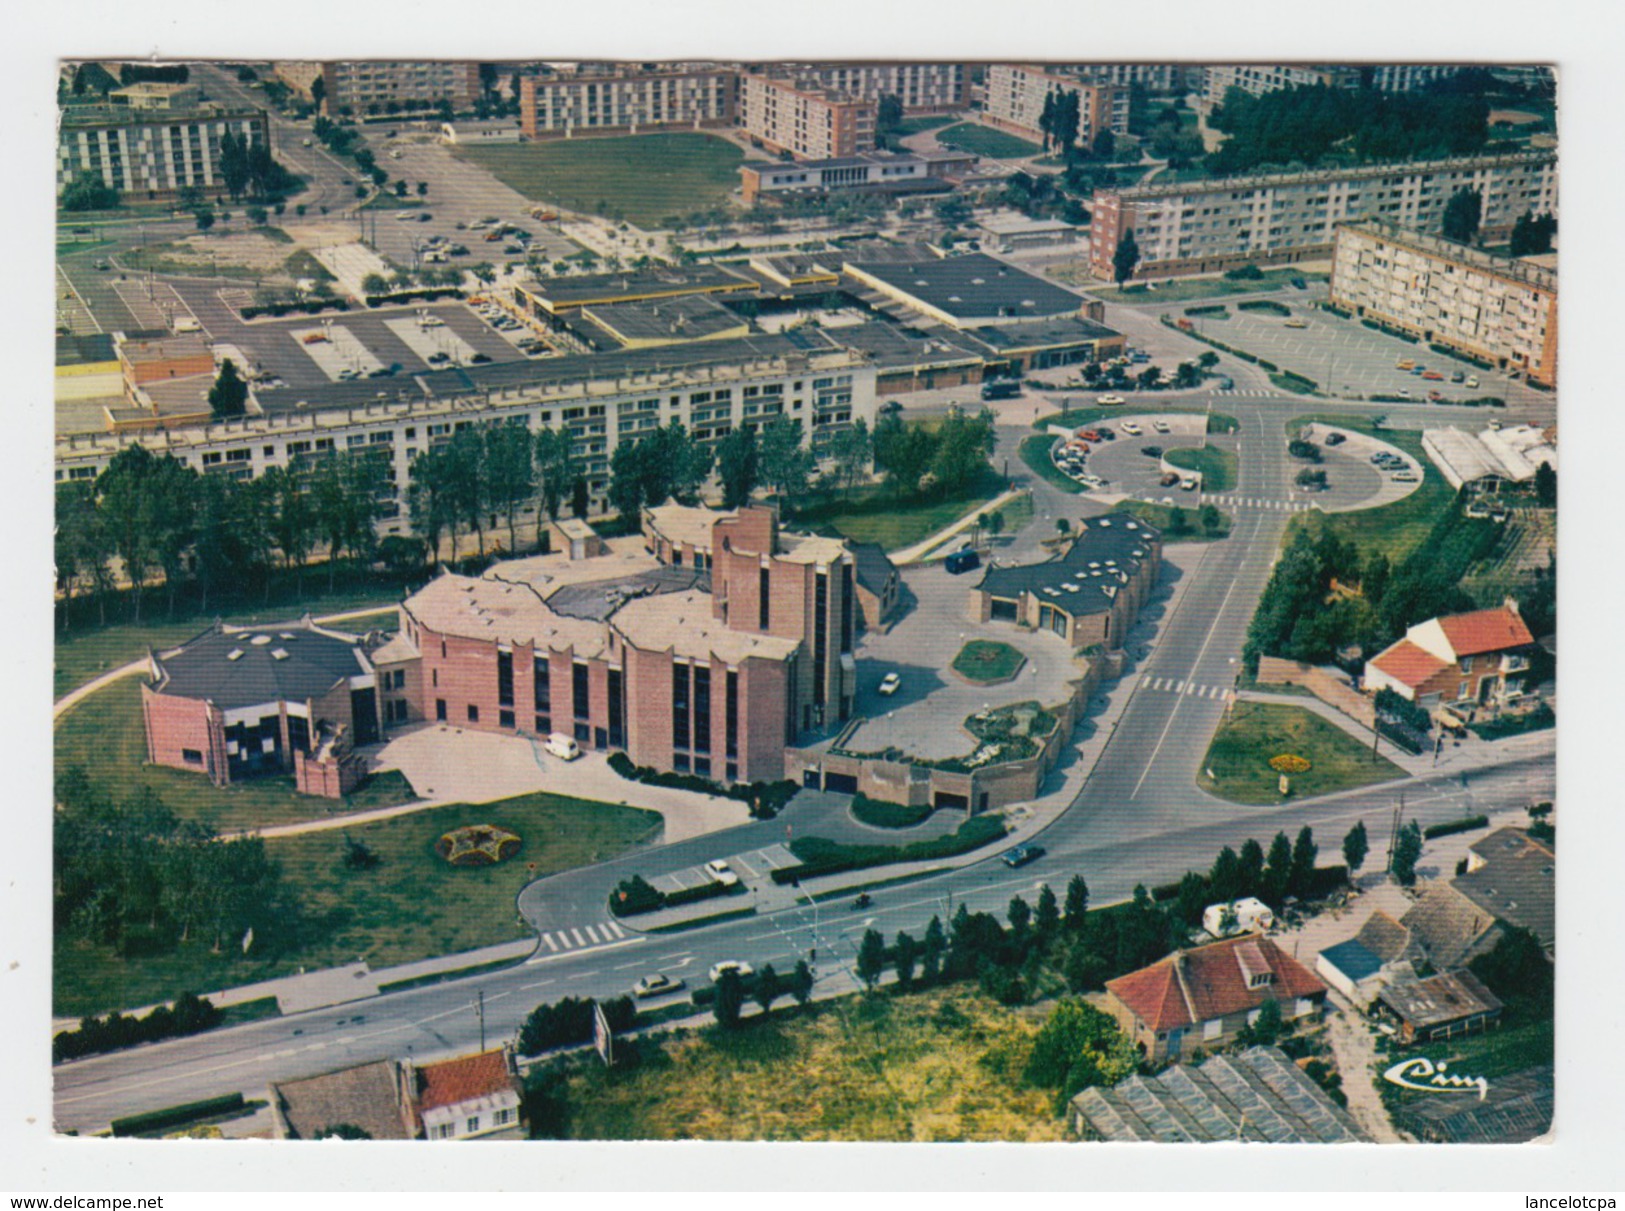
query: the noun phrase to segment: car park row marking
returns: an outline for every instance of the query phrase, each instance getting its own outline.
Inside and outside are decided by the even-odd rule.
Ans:
[[[1167,677],[1156,677],[1144,682],[1145,688],[1154,691],[1212,699],[1222,699],[1226,692],[1226,687],[1215,685],[1200,685],[1195,682]]]

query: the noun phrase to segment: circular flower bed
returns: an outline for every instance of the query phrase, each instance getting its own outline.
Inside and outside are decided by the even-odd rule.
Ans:
[[[456,866],[490,866],[510,858],[519,852],[522,842],[520,836],[497,826],[483,824],[466,826],[446,833],[435,843],[435,849],[441,858]]]
[[[1300,774],[1308,771],[1311,767],[1311,762],[1306,758],[1292,754],[1281,754],[1270,759],[1268,763],[1270,767],[1280,773],[1293,774]]]

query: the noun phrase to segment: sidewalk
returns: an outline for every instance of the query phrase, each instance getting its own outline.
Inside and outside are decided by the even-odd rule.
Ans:
[[[891,554],[891,562],[898,567],[920,562],[934,549],[960,533],[973,527],[977,517],[990,511],[1001,508],[1021,496],[1028,489],[1022,488],[1011,488],[990,501],[971,510],[957,521],[920,542]]]

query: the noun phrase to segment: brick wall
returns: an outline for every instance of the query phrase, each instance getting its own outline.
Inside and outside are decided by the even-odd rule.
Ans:
[[[206,774],[218,785],[225,785],[229,780],[220,713],[204,701],[156,693],[148,686],[142,685],[142,701],[148,760],[155,764]],[[188,761],[183,754],[188,750],[198,752],[201,761]]]

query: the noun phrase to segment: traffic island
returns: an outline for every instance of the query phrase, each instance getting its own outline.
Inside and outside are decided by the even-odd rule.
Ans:
[[[952,663],[951,668],[962,679],[974,685],[989,686],[1009,682],[1015,678],[1027,661],[1026,655],[1010,645],[999,641],[973,640],[964,645]]]
[[[1407,777],[1406,771],[1311,711],[1299,706],[1239,701],[1222,722],[1211,743],[1196,783],[1200,789],[1230,802],[1251,805],[1274,805]]]

